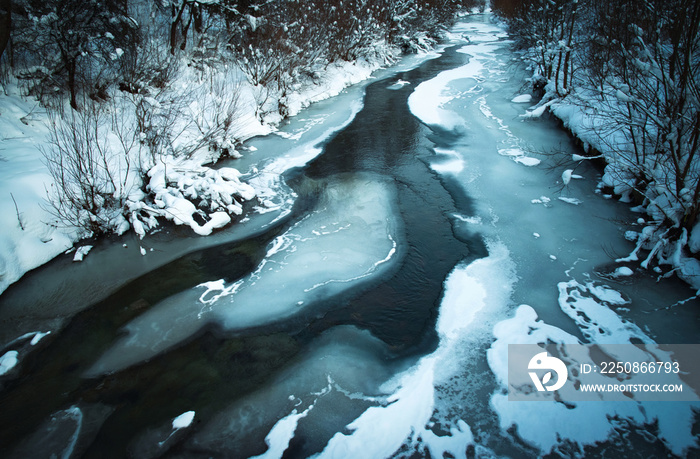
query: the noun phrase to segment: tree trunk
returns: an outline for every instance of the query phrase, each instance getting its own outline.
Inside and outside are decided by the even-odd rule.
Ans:
[[[11,25],[11,0],[0,0],[0,57],[1,59],[9,42],[10,37]]]
[[[178,29],[182,21],[184,11],[188,4],[185,0],[182,4],[177,12],[173,8],[173,17],[170,28],[170,49],[171,55],[175,55],[179,33]]]
[[[70,93],[70,103],[71,107],[75,110],[80,110],[77,103],[76,86],[76,62],[75,58],[68,60],[66,67],[68,74],[68,82]]]

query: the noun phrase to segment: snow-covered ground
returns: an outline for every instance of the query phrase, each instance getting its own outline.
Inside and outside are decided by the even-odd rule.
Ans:
[[[48,199],[55,188],[42,151],[50,148],[50,115],[34,98],[23,96],[17,85],[9,83],[0,98],[0,193],[3,197],[0,201],[0,293],[26,273],[71,249],[75,243],[90,234],[56,217]],[[120,234],[131,228],[142,238],[164,219],[191,227],[196,234],[206,235],[231,222],[231,217],[242,214],[242,202],[255,199],[257,190],[240,180],[238,172],[234,167],[216,170],[204,166],[219,156],[204,145],[184,157],[171,154],[152,159],[137,147],[132,148],[130,167],[120,161],[112,172],[119,177],[125,177],[124,188],[125,208],[107,217],[113,231]],[[222,102],[216,98],[226,97],[212,93],[218,86],[197,85],[193,71],[185,69],[179,79],[172,84],[171,98],[188,100],[198,93],[200,98],[191,101],[184,113],[192,119],[176,120],[181,133],[177,135],[173,149],[191,149],[201,127],[212,127],[223,104],[234,111],[235,118],[226,138],[220,139],[220,147],[228,148],[231,155],[240,155],[231,143],[274,132],[282,119],[273,108],[280,96],[271,91],[262,122],[256,114],[259,110],[256,94],[265,88],[251,87],[237,71],[222,72],[227,81],[220,82],[221,87],[237,91],[236,99]],[[316,81],[297,85],[296,90],[286,96],[288,115],[293,116],[310,104],[338,94],[346,87],[369,78],[373,72],[387,63],[362,61],[331,64]],[[110,109],[118,112],[125,127],[133,122],[133,114],[129,112],[127,97],[117,93]],[[108,139],[105,144],[119,155],[124,149],[109,126],[100,126],[100,136]],[[198,218],[197,206],[205,200],[211,210],[202,218]],[[89,251],[88,247],[76,252],[75,260],[80,261]],[[134,164],[146,165],[143,174],[134,173]],[[152,97],[145,102],[158,108],[161,102]],[[396,50],[386,48],[385,56],[398,56]]]
[[[579,212],[574,204],[597,206],[596,202],[582,201],[582,188],[572,182],[586,179],[566,168],[552,186],[561,185],[558,203],[552,200],[557,195],[528,197],[526,192],[537,192],[522,166],[537,166],[540,161],[518,161],[527,157],[525,139],[533,141],[540,135],[543,145],[557,140],[546,138],[546,129],[494,114],[524,113],[526,106],[515,106],[531,99],[525,93],[512,98],[510,108],[502,95],[492,89],[500,81],[508,81],[503,62],[494,51],[504,46],[500,27],[480,23],[465,25],[472,43],[459,50],[471,55],[471,62],[455,71],[447,71],[418,86],[408,102],[414,114],[426,123],[448,130],[459,129],[466,131],[467,141],[448,150],[435,148],[438,159],[432,169],[461,183],[480,204],[477,214],[456,220],[487,236],[490,255],[467,266],[457,266],[447,279],[438,321],[439,349],[396,377],[385,388],[393,405],[371,408],[347,426],[351,433],[336,434],[321,456],[340,457],[349,451],[366,451],[367,445],[380,444],[374,452],[380,457],[406,443],[428,450],[433,458],[449,453],[462,458],[468,444],[474,446],[478,454],[492,455],[473,434],[474,424],[483,426],[489,410],[496,414],[501,432],[514,432],[519,440],[543,453],[555,451],[568,441],[578,449],[614,438],[620,419],[639,425],[657,425],[657,438],[676,454],[683,455],[689,447],[698,447],[692,427],[698,404],[647,403],[635,402],[606,403],[510,402],[506,393],[508,344],[539,343],[619,343],[654,342],[643,330],[614,312],[629,303],[618,291],[590,278],[597,263],[606,263],[607,254],[595,249],[598,239],[587,237],[585,229],[575,227]],[[495,339],[487,352],[488,365],[497,383],[488,407],[479,406],[468,392],[481,390],[484,376],[474,371],[477,343]],[[517,165],[509,166],[486,156],[505,152]],[[629,275],[631,270],[625,266],[615,269],[610,278]],[[603,225],[597,231],[614,238],[615,228]],[[551,281],[551,293],[558,292],[558,301],[553,302],[545,286]],[[438,435],[426,427],[439,423],[442,434]],[[536,307],[523,304],[512,310],[513,301],[529,301]],[[482,120],[468,117],[478,109],[483,116]],[[557,313],[565,313],[571,320],[562,319]]]
[[[628,230],[625,236],[636,242],[636,247],[628,256],[619,258],[620,262],[639,262],[643,268],[653,267],[658,274],[664,273],[660,266],[666,265],[667,275],[676,274],[696,290],[700,291],[700,262],[696,257],[700,250],[700,222],[695,222],[691,230],[680,229],[688,211],[693,205],[694,178],[688,178],[685,189],[675,191],[674,174],[670,158],[639,160],[635,158],[633,141],[626,129],[620,127],[612,116],[625,111],[626,96],[614,88],[609,88],[610,93],[603,99],[600,92],[586,89],[584,83],[562,98],[556,94],[554,83],[546,84],[544,97],[519,117],[525,120],[537,119],[548,111],[561,120],[565,126],[582,142],[585,149],[597,152],[595,156],[588,157],[573,155],[573,160],[578,163],[602,156],[608,164],[598,186],[613,191],[606,198],[616,197],[622,202],[632,203],[635,194],[644,194],[643,203],[633,209],[640,214],[639,223],[643,226],[640,231]],[[645,190],[638,184],[640,174],[645,176],[649,184]],[[668,237],[671,230],[681,234],[677,237]],[[644,259],[639,251],[647,251]],[[691,171],[698,166],[691,164]]]
[[[215,279],[171,297],[153,307],[126,326],[128,334],[103,355],[88,373],[92,376],[118,371],[130,365],[147,360],[184,340],[209,323],[220,323],[226,330],[242,330],[277,322],[299,313],[306,308],[358,285],[371,276],[380,275],[399,261],[396,244],[401,228],[395,217],[394,191],[391,183],[371,177],[350,177],[339,184],[326,186],[322,195],[319,209],[270,242],[265,258],[253,272],[239,281],[228,284],[222,279]],[[154,333],[154,326],[162,332]]]
[[[44,164],[39,147],[46,140],[48,133],[46,112],[36,101],[20,97],[16,88],[8,86],[9,96],[0,95],[0,160],[2,164],[0,171],[0,215],[2,229],[0,233],[0,292],[5,290],[7,286],[19,279],[24,273],[45,263],[71,247],[77,238],[77,231],[59,229],[51,224],[53,218],[47,209],[46,192],[52,180]]]
[[[188,434],[181,447],[233,456],[241,452],[281,458],[287,448],[307,445],[321,457],[384,457],[421,454],[433,457],[480,457],[584,454],[582,448],[626,436],[630,429],[682,456],[697,443],[692,424],[699,405],[691,403],[658,404],[635,401],[612,403],[508,402],[506,392],[508,343],[654,342],[654,335],[648,326],[636,325],[624,314],[635,307],[613,282],[637,273],[624,263],[612,263],[600,241],[609,242],[611,251],[628,248],[614,219],[631,217],[622,204],[601,199],[594,191],[597,179],[594,168],[557,166],[548,174],[537,152],[541,146],[567,152],[572,147],[565,135],[551,124],[521,120],[528,94],[519,94],[508,72],[507,38],[502,28],[489,22],[488,15],[456,26],[452,37],[471,60],[457,71],[448,70],[413,88],[408,107],[418,119],[435,128],[433,139],[448,131],[449,146],[436,146],[427,166],[445,183],[473,199],[473,209],[449,216],[454,234],[480,234],[489,254],[471,263],[458,263],[444,280],[436,324],[437,344],[426,355],[395,360],[388,345],[367,331],[348,325],[330,326],[270,380],[226,406],[215,406],[218,413],[199,426],[202,410],[179,409],[158,426],[144,430],[132,448],[136,456],[158,455]],[[234,283],[215,279],[166,299],[131,321],[126,330],[94,364],[90,376],[123,369],[173,347],[210,321],[234,331],[301,314],[309,303],[342,292],[400,263],[402,252],[401,217],[394,207],[396,182],[368,174],[338,176],[322,192],[320,206],[290,226],[268,245],[265,256],[253,271]],[[260,211],[280,206],[281,213],[294,197],[279,181],[280,173],[308,163],[320,153],[319,142],[350,122],[360,107],[351,107],[349,117],[277,156],[254,151],[241,158],[242,170],[251,172],[249,182],[261,197]],[[54,414],[51,421],[74,427],[73,445],[91,406],[74,406]],[[312,131],[324,120],[310,117],[299,131],[284,131],[285,141]],[[18,354],[5,354],[0,363],[10,371]],[[407,85],[401,79],[388,88],[396,90]],[[23,338],[34,342],[38,333]],[[65,442],[54,451],[65,451]]]

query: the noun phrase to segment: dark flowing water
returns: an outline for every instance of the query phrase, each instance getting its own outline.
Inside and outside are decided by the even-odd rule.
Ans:
[[[95,415],[105,423],[95,428],[94,440],[86,451],[86,457],[123,457],[139,432],[163,423],[186,410],[196,410],[199,422],[204,422],[221,407],[265,383],[281,369],[314,338],[332,326],[351,325],[368,330],[392,348],[392,359],[429,352],[436,344],[434,325],[444,279],[458,262],[486,254],[480,238],[455,235],[449,220],[451,213],[469,213],[469,208],[459,208],[426,161],[432,154],[431,131],[409,113],[406,103],[412,87],[395,90],[387,89],[396,75],[367,86],[364,107],[349,126],[323,145],[323,154],[304,169],[291,171],[287,180],[299,196],[292,215],[260,236],[188,254],[129,283],[104,300],[76,315],[61,332],[45,338],[41,352],[31,353],[22,363],[22,376],[5,383],[0,397],[0,450],[9,451],[53,413],[79,403],[97,404],[105,408]],[[371,173],[385,176],[396,182],[398,207],[404,224],[404,258],[400,267],[386,279],[375,279],[368,286],[327,300],[323,309],[331,312],[297,317],[279,324],[230,336],[213,325],[201,331],[187,343],[145,363],[106,377],[85,380],[81,375],[118,335],[122,326],[160,300],[211,279],[222,278],[232,282],[248,273],[260,262],[271,239],[313,208],[317,189],[350,173]],[[418,83],[466,60],[451,47],[443,55],[399,76]],[[21,444],[18,455],[51,452],[51,442],[42,447],[31,442]]]
[[[265,438],[279,419],[307,408],[312,414],[300,420],[284,457],[304,457],[321,452],[331,439],[370,407],[392,407],[380,385],[440,348],[441,339],[436,328],[447,277],[458,267],[487,258],[494,232],[507,245],[518,267],[519,284],[511,291],[516,303],[532,303],[542,318],[573,333],[580,333],[556,305],[556,279],[564,269],[550,258],[537,262],[529,225],[534,221],[551,223],[552,233],[566,234],[582,224],[569,214],[547,217],[545,207],[496,206],[511,197],[548,188],[546,171],[528,172],[492,152],[505,136],[479,117],[469,94],[510,84],[493,104],[503,111],[514,84],[501,77],[476,82],[469,77],[451,90],[464,96],[451,107],[473,122],[455,130],[422,124],[409,110],[407,100],[418,85],[471,60],[455,46],[412,70],[389,72],[364,88],[364,104],[351,123],[321,143],[322,153],[306,165],[285,172],[285,181],[298,196],[290,213],[210,247],[194,250],[148,270],[73,316],[31,351],[25,342],[18,372],[0,380],[0,450],[3,456],[42,457],[73,450],[73,457],[247,457],[268,451]],[[232,332],[213,320],[180,344],[128,368],[101,376],[85,377],[85,373],[125,332],[123,327],[177,294],[217,278],[231,283],[250,275],[265,259],[272,241],[318,210],[323,190],[351,181],[356,177],[391,184],[399,228],[395,263],[380,275],[374,275],[337,294],[308,299],[311,304],[285,319]],[[449,434],[458,419],[471,425],[477,442],[500,454],[523,456],[537,454],[535,447],[515,438],[513,429],[500,430],[497,415],[489,407],[490,396],[498,389],[486,361],[492,326],[511,312],[493,304],[494,314],[461,344],[468,348],[448,381],[435,381],[435,414],[430,420],[436,433]],[[577,150],[553,122],[545,120],[535,129],[514,124],[513,134],[536,142],[546,135],[568,152]],[[438,173],[432,165],[443,159],[435,150],[442,148],[465,149],[468,179]],[[667,451],[657,442],[645,440],[644,430],[626,429],[628,439],[620,445],[604,445],[588,454],[636,445],[643,456]],[[692,343],[698,312],[679,307],[680,318],[664,316],[685,340]],[[192,428],[172,431],[171,420],[189,409],[197,412]],[[0,297],[0,313],[21,303],[20,284]],[[43,272],[61,270],[66,260],[59,260],[28,276],[32,285],[41,283]],[[310,117],[335,112],[332,99],[309,109]],[[454,216],[487,220],[486,205],[494,219],[474,229]],[[583,256],[597,257],[583,250],[559,255],[562,265]],[[358,370],[317,369],[334,359]],[[640,294],[628,286],[626,295],[644,297],[652,288],[648,279]],[[509,56],[499,47],[493,66],[502,66]],[[489,187],[471,191],[464,183],[478,183],[485,176]],[[280,148],[293,143],[274,138],[252,140],[275,143]],[[231,165],[256,165],[253,153],[245,160]],[[568,239],[541,250],[563,250]],[[405,445],[405,455],[429,453]],[[398,79],[412,83],[399,89],[389,87]],[[652,335],[664,336],[660,326]],[[621,206],[605,212],[624,212]]]

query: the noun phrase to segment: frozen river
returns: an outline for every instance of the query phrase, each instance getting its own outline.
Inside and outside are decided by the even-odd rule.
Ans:
[[[0,382],[0,451],[19,457],[254,457],[527,457],[552,451],[564,456],[697,454],[695,403],[508,402],[505,392],[507,343],[624,342],[697,343],[699,302],[678,303],[694,293],[675,278],[657,282],[652,272],[636,271],[631,277],[615,277],[615,258],[628,254],[633,246],[621,236],[639,218],[625,205],[595,193],[601,172],[586,162],[577,165],[571,157],[582,152],[551,118],[523,121],[526,71],[515,60],[505,33],[487,14],[471,16],[454,28],[446,48],[432,56],[408,59],[376,74],[373,80],[305,110],[276,134],[251,140],[245,156],[233,163],[260,192],[262,202],[243,223],[203,240],[162,233],[144,240],[156,250],[131,271],[120,239],[97,248],[79,268],[55,262],[28,276],[0,297],[0,313],[30,329],[54,330],[31,350],[28,337],[12,345],[22,347],[19,374]],[[577,178],[565,185],[561,173],[574,167]],[[9,342],[15,329],[6,324],[0,335]]]

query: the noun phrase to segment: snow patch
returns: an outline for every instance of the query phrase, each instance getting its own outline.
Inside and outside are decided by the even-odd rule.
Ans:
[[[173,419],[172,424],[173,429],[177,430],[189,427],[193,421],[195,415],[195,411],[188,411]]]
[[[528,94],[523,94],[515,97],[511,100],[511,102],[521,104],[526,103],[530,103],[532,100],[532,95]]]
[[[79,262],[83,261],[84,257],[90,252],[93,247],[92,245],[85,245],[87,246],[82,246],[77,249],[76,250],[73,260],[75,262]]]
[[[391,85],[387,87],[387,89],[394,90],[398,90],[402,88],[407,85],[412,84],[408,81],[404,80],[400,79]]]
[[[517,162],[526,166],[531,167],[539,165],[542,162],[539,159],[525,156],[522,156],[514,158],[515,162]]]
[[[372,175],[363,176],[349,175],[325,185],[317,209],[294,225],[270,244],[267,255],[251,274],[229,285],[221,280],[207,282],[166,299],[135,319],[126,326],[128,335],[118,341],[87,371],[90,376],[118,370],[158,354],[190,336],[208,322],[217,322],[229,330],[239,330],[282,320],[300,312],[299,302],[303,301],[305,306],[345,291],[370,278],[386,272],[398,259],[398,242],[400,238],[400,223],[395,216],[393,183]]]
[[[560,196],[558,199],[569,204],[576,205],[578,205],[582,203],[582,201],[576,198],[573,198]]]
[[[541,162],[541,160],[527,156],[521,148],[517,147],[512,147],[510,148],[499,149],[498,153],[503,156],[507,156],[511,157],[516,162],[524,165],[530,167],[539,165]]]
[[[624,267],[618,267],[612,274],[613,277],[628,277],[633,275],[634,271],[628,267],[622,266]]]
[[[695,404],[648,403],[631,401],[611,402],[574,402],[560,403],[555,401],[509,402],[505,389],[508,385],[508,344],[542,344],[546,343],[573,344],[580,343],[576,337],[539,319],[535,310],[530,305],[522,305],[517,308],[513,317],[500,322],[492,329],[495,341],[487,352],[489,365],[502,388],[495,391],[491,399],[491,405],[498,414],[501,427],[505,432],[515,425],[519,438],[546,454],[568,440],[582,445],[605,441],[615,431],[618,418],[640,425],[658,422],[659,437],[674,453],[682,455],[686,448],[696,445],[697,440],[692,432]],[[635,325],[621,319],[609,306],[619,307],[627,303],[620,293],[608,287],[591,282],[582,284],[574,280],[559,283],[559,306],[576,324],[589,342],[601,345],[605,351],[614,357],[615,352],[604,344],[639,342],[654,345],[653,341]],[[590,356],[568,355],[572,362],[583,361]],[[644,360],[654,361],[656,355]],[[538,419],[537,423],[532,422],[533,418]],[[581,419],[587,420],[582,425]]]
[[[17,365],[18,361],[18,351],[10,350],[0,357],[0,375],[5,375]]]
[[[533,204],[542,204],[546,205],[551,202],[551,199],[549,197],[545,196],[541,196],[540,198],[532,199],[531,202]]]
[[[260,455],[251,457],[251,459],[264,459],[281,458],[288,447],[290,440],[294,437],[294,433],[297,427],[299,420],[307,416],[314,405],[310,405],[307,409],[300,413],[295,410],[290,414],[278,421],[266,437],[265,441],[268,446],[268,450],[264,453]]]

